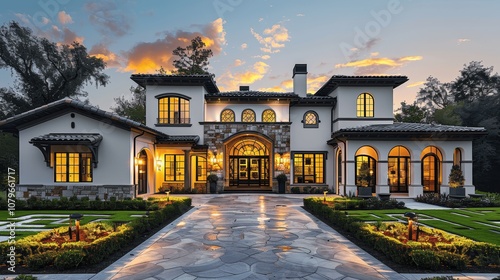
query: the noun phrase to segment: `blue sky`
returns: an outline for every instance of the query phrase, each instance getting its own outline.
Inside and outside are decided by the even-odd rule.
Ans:
[[[237,90],[239,85],[249,85],[253,90],[292,91],[291,80],[293,66],[297,63],[308,63],[308,91],[314,93],[331,75],[407,75],[410,80],[395,90],[394,109],[402,101],[413,102],[416,92],[428,76],[434,76],[444,82],[454,79],[463,66],[474,60],[483,61],[484,66],[493,66],[496,73],[499,67],[500,1],[490,0],[362,0],[341,1],[323,0],[229,0],[137,1],[127,0],[121,1],[27,0],[21,1],[3,1],[0,5],[0,22],[4,24],[15,20],[33,29],[36,34],[61,43],[69,43],[76,40],[85,45],[90,54],[103,58],[107,64],[106,72],[110,77],[110,83],[105,87],[88,86],[90,103],[108,111],[114,103],[114,98],[122,95],[129,96],[129,88],[135,83],[129,78],[132,73],[152,73],[161,66],[168,70],[172,69],[172,50],[199,35],[215,53],[210,60],[210,71],[215,74],[217,84],[221,90]],[[0,86],[12,86],[11,72],[4,70],[0,72]]]

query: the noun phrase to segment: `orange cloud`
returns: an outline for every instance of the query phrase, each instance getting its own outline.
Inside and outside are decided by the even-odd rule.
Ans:
[[[404,56],[406,57],[394,58],[388,58],[386,57],[382,58],[372,57],[367,59],[359,60],[352,61],[344,64],[336,64],[334,68],[357,68],[354,73],[357,75],[377,75],[382,74],[387,71],[402,66],[406,63],[413,61],[418,61],[424,58],[421,56]]]
[[[417,81],[419,82],[415,82],[410,84],[406,86],[407,88],[416,87],[424,84],[426,82],[424,81]]]
[[[92,47],[89,52],[89,55],[99,58],[100,58],[105,62],[107,67],[120,67],[121,65],[120,60],[121,60],[119,56],[112,52],[103,44],[97,44]]]
[[[240,46],[241,50],[242,50],[246,49],[248,46],[246,43],[244,43]]]
[[[316,92],[330,77],[331,76],[325,75],[316,75],[308,74],[307,77],[307,86],[308,92]],[[280,83],[280,87],[285,89],[288,91],[293,91],[293,79],[287,79],[289,80],[285,80]]]
[[[226,44],[225,33],[223,26],[224,21],[220,18],[202,27],[202,32],[194,32],[178,31],[174,33],[166,33],[164,38],[156,40],[155,42],[142,42],[133,47],[126,55],[126,67],[121,70],[126,72],[147,73],[153,73],[162,66],[167,72],[174,70],[173,61],[177,58],[172,55],[172,51],[178,47],[186,47],[195,37],[200,36],[207,47],[211,49],[214,55],[218,55],[222,51],[222,46]]]
[[[284,92],[283,88],[279,86],[273,86],[275,87],[265,88],[261,88],[257,89],[260,91],[271,92]]]
[[[68,24],[73,23],[72,17],[64,11],[60,11],[58,14],[58,19],[60,23],[64,25]]]
[[[285,47],[284,41],[285,42],[289,41],[288,31],[285,27],[278,24],[276,24],[269,28],[263,31],[264,36],[259,34],[260,33],[255,32],[253,28],[250,30],[252,34],[262,46],[261,49],[263,52],[270,53],[275,53],[279,52],[281,48]]]
[[[244,64],[245,64],[245,62],[239,59],[236,59],[234,62],[234,66],[237,66],[235,67],[240,66]]]
[[[239,85],[249,85],[257,81],[262,79],[268,71],[269,67],[266,63],[259,61],[254,64],[251,69],[244,72],[240,72],[234,73],[227,71],[220,76],[217,80],[218,86],[221,90],[225,91],[232,90],[236,90]]]

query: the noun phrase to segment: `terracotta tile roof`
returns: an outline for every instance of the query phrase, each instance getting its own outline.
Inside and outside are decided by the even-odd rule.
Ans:
[[[66,109],[75,109],[81,112],[98,118],[116,126],[128,129],[133,128],[154,134],[162,136],[166,134],[140,123],[118,115],[114,113],[108,112],[80,101],[69,98],[66,98],[53,102],[31,110],[9,118],[0,121],[0,130],[8,132],[17,132],[17,127],[29,122],[36,121],[40,121],[44,118],[51,115],[60,113]]]
[[[341,86],[390,86],[393,88],[395,88],[409,80],[406,76],[393,75],[395,76],[354,76],[338,75],[334,75],[314,94],[318,96],[323,96],[328,95],[338,87]]]
[[[48,134],[42,135],[31,139],[30,143],[37,142],[41,143],[42,142],[48,142],[55,143],[59,142],[61,143],[76,142],[74,143],[81,142],[89,142],[90,144],[94,144],[99,143],[103,138],[101,134],[95,133],[50,133]]]
[[[200,137],[196,135],[170,135],[167,137],[162,137],[158,139],[158,143],[162,144],[175,143],[191,143],[195,144],[199,142]]]
[[[392,124],[380,124],[370,125],[348,128],[344,128],[332,133],[332,139],[339,138],[391,138],[395,139],[400,138],[431,138],[436,139],[459,138],[474,138],[479,137],[487,133],[486,129],[482,127],[475,127],[455,126],[434,124],[412,123],[394,123]]]
[[[160,85],[183,86],[187,86],[191,85],[196,86],[204,86],[208,93],[216,93],[220,91],[217,86],[213,76],[208,74],[190,75],[172,75],[150,74],[131,74],[131,79],[138,84],[143,87],[147,87],[149,85]]]
[[[300,97],[292,92],[274,92],[258,91],[250,90],[248,91],[235,91],[221,92],[206,94],[205,97],[206,100],[230,99],[260,100],[258,99],[296,99]]]

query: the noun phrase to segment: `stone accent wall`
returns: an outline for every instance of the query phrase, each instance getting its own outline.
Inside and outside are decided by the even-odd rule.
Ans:
[[[223,141],[229,137],[241,131],[254,131],[267,136],[274,141],[274,153],[286,153],[290,151],[290,124],[270,123],[217,123],[215,124],[204,124],[204,143],[207,145],[209,150],[216,150],[221,151],[223,147]]]
[[[32,196],[44,199],[53,199],[63,197],[70,197],[75,196],[79,198],[87,197],[91,200],[95,200],[97,196],[102,200],[107,200],[112,197],[120,200],[124,198],[133,198],[134,194],[134,185],[72,185],[66,186],[56,185],[58,186],[50,185],[16,185],[16,198],[26,200]]]

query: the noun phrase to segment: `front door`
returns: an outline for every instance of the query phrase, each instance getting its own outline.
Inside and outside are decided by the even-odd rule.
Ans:
[[[229,168],[230,182],[230,186],[247,187],[252,187],[269,186],[269,157],[265,156],[230,156]]]

